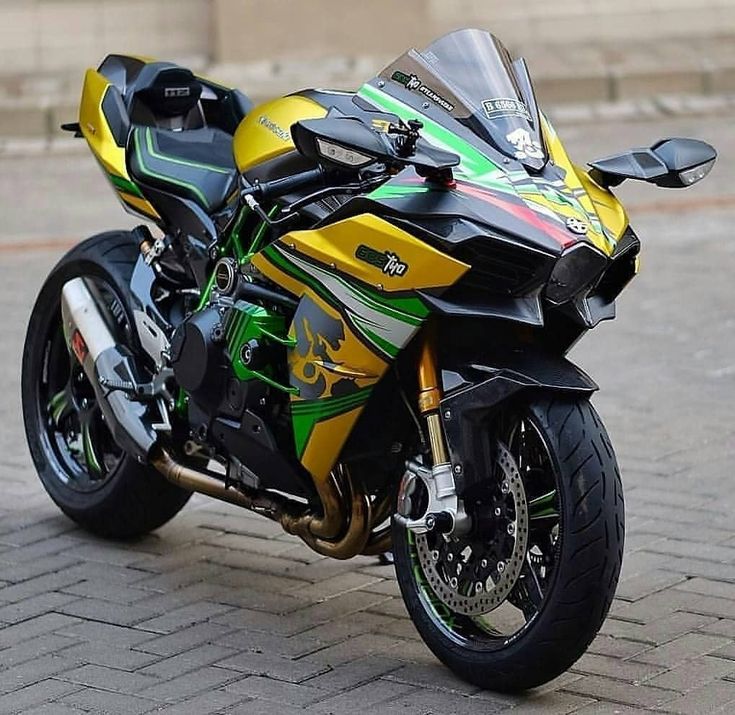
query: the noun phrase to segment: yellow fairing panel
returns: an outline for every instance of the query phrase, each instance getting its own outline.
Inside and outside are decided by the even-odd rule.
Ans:
[[[148,218],[159,218],[158,214],[130,179],[126,164],[126,148],[117,145],[103,110],[103,102],[108,91],[116,91],[108,79],[92,68],[86,72],[81,102],[79,120],[81,130],[92,151],[110,180],[124,205]]]
[[[102,104],[105,94],[111,85],[107,78],[94,70],[90,69],[86,73],[80,109],[80,124],[82,132],[90,147],[106,171],[129,179],[126,172],[125,147],[118,147],[102,111]]]
[[[565,171],[565,182],[589,216],[599,219],[600,225],[596,226],[597,221],[592,221],[588,237],[597,247],[608,255],[612,253],[618,240],[628,226],[628,217],[622,205],[613,194],[594,183],[585,170],[571,162],[563,145],[550,123],[542,116],[541,121],[544,138],[550,155],[556,165]]]
[[[295,344],[289,351],[290,383],[299,393],[292,396],[291,407],[297,454],[315,480],[326,479],[338,458],[343,446],[372,391],[393,360],[419,330],[429,312],[415,292],[421,289],[447,287],[455,283],[470,267],[442,253],[376,216],[360,215],[319,229],[289,233],[257,254],[252,261],[262,273],[301,299],[289,332]]]
[[[326,114],[326,109],[312,100],[301,96],[288,96],[267,102],[256,107],[243,119],[234,136],[233,147],[236,164],[240,171],[244,172],[260,164],[295,149],[290,132],[290,126],[301,119],[323,118]]]

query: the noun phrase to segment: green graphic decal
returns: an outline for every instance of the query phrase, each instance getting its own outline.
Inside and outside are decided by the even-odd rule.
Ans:
[[[574,192],[562,181],[532,180],[525,171],[503,170],[469,142],[415,109],[373,86],[366,83],[357,94],[374,105],[398,116],[404,121],[419,118],[423,124],[422,133],[430,143],[437,147],[457,154],[460,158],[460,165],[453,171],[460,180],[486,189],[522,200],[535,212],[548,218],[560,227],[564,226],[565,218],[534,200],[540,198],[563,207],[567,206],[588,219],[592,228],[612,250],[616,241],[605,228],[596,213],[587,211],[580,202]],[[388,182],[368,195],[376,200],[397,199],[431,190],[427,185],[392,184]]]
[[[139,135],[142,131],[145,138],[146,150],[150,156],[157,159],[185,166],[190,164],[186,162],[169,158],[156,153],[153,147],[152,136],[151,130],[147,128],[143,130],[136,128],[136,156],[142,170],[146,174],[161,181],[178,185],[191,191],[201,200],[203,206],[210,207],[203,193],[196,184],[177,179],[171,176],[166,176],[158,173],[146,166],[141,149],[141,143]],[[214,170],[214,167],[192,163],[191,166],[195,166],[209,170]],[[219,167],[217,171],[223,171]]]
[[[364,405],[367,401],[372,391],[372,387],[366,387],[343,396],[325,398],[314,400],[292,401],[291,409],[297,456],[302,456],[310,435],[317,423],[351,411]]]
[[[379,353],[389,358],[395,357],[414,335],[429,312],[425,305],[417,298],[409,296],[391,296],[345,280],[342,276],[314,264],[292,252],[287,252],[273,244],[262,251],[262,255],[278,268],[311,288],[327,303],[343,313],[357,334]]]
[[[118,190],[138,198],[145,199],[142,193],[135,184],[123,178],[113,174],[108,174],[109,179]]]

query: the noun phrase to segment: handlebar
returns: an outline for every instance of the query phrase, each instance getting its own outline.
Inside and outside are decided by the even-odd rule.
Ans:
[[[260,198],[272,198],[282,196],[292,191],[309,185],[323,182],[324,170],[320,167],[313,169],[282,178],[264,182],[260,182],[246,186],[241,192],[242,197],[257,195]]]

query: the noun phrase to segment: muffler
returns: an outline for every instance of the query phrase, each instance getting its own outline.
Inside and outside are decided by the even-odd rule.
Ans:
[[[126,347],[117,343],[108,325],[84,279],[75,277],[63,286],[61,300],[63,327],[67,345],[82,367],[93,388],[107,425],[117,445],[127,453],[142,462],[147,461],[157,440],[157,434],[147,418],[147,405],[128,399],[128,392],[134,392],[138,383],[132,354]]]

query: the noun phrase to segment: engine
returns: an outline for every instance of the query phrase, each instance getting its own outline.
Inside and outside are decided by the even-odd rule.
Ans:
[[[288,402],[285,371],[286,359],[286,319],[283,315],[247,301],[221,298],[191,316],[177,328],[172,339],[170,363],[177,383],[188,395],[187,413],[192,440],[228,462],[228,477],[249,487],[294,490],[294,462],[287,457],[292,451],[292,438],[287,428]]]

